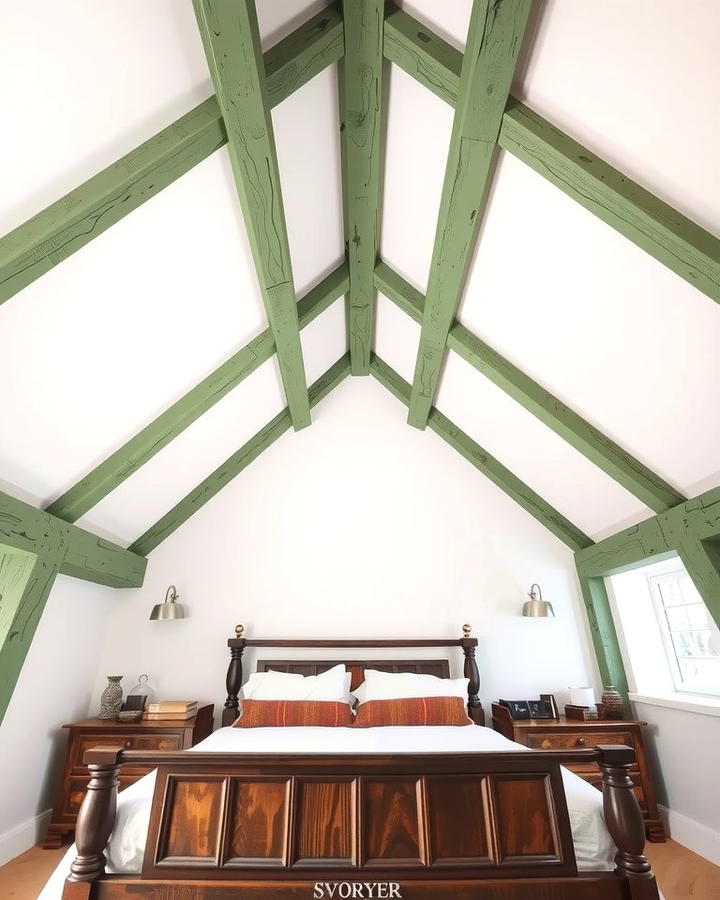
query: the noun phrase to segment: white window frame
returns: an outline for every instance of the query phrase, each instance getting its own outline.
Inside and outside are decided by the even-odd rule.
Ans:
[[[652,598],[658,626],[675,690],[679,693],[699,695],[705,697],[720,698],[720,658],[718,662],[718,687],[710,686],[706,689],[703,685],[688,684],[683,678],[678,661],[676,650],[672,638],[672,632],[667,618],[666,607],[661,594],[662,583],[677,580],[683,577],[689,578],[688,572],[681,566],[669,571],[647,576],[648,585]],[[698,594],[698,601],[693,600],[688,603],[678,604],[682,607],[698,602],[704,606],[702,599]]]

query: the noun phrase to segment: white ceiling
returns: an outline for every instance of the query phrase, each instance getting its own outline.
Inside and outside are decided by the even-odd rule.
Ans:
[[[35,503],[48,503],[266,326],[266,322],[224,148],[0,308],[0,357],[8,382],[0,442],[0,486]],[[459,317],[468,327],[683,492],[691,494],[718,484],[720,309],[712,302],[513,158],[502,153]],[[0,169],[0,233],[14,227],[209,96],[211,87],[190,3],[134,0],[30,0],[0,11],[0,81],[6,133]],[[720,9],[712,0],[690,0],[682,17],[671,0],[549,0],[538,7],[514,92],[552,121],[707,228],[720,232],[720,133],[713,115],[720,69],[716,46]],[[437,406],[589,535],[599,537],[650,514],[644,506],[458,358],[449,356]],[[334,65],[272,111],[296,284],[302,294],[338,264],[343,254],[337,103],[337,69]],[[453,111],[403,72],[386,65],[387,134],[381,248],[384,259],[420,288],[426,285]],[[128,544],[284,406],[275,360],[266,364],[80,521]],[[376,348],[406,379],[411,380],[420,327],[380,296]],[[308,379],[316,379],[346,349],[342,300],[302,332]],[[415,0],[403,7],[462,48],[472,0]],[[325,4],[303,0],[257,0],[264,47],[273,44]]]

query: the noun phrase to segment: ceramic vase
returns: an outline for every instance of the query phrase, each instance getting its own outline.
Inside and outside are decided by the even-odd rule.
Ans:
[[[612,719],[623,719],[624,715],[624,704],[623,699],[619,692],[611,684],[604,689],[601,699],[601,702],[605,718]]]
[[[120,711],[122,706],[123,691],[120,682],[123,676],[107,676],[108,684],[101,695],[100,702],[100,710],[97,717],[103,719],[115,719]]]

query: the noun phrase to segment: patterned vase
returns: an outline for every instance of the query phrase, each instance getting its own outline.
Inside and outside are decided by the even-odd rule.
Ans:
[[[100,710],[97,717],[103,719],[115,719],[120,711],[122,706],[123,691],[119,681],[125,676],[118,676],[107,676],[108,684],[101,695],[100,702]]]
[[[623,699],[619,692],[615,690],[614,686],[610,685],[604,689],[601,699],[604,717],[608,719],[620,720],[624,718],[624,704]]]

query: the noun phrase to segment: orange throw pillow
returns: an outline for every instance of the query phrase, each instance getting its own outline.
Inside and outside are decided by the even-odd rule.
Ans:
[[[374,700],[362,703],[357,710],[354,727],[406,726],[440,725],[463,726],[472,724],[466,713],[463,699],[459,697],[428,697],[426,698],[417,698]]]
[[[248,728],[261,727],[308,726],[349,727],[353,724],[350,705],[344,702],[307,700],[301,701],[249,700],[242,701],[242,716],[233,723],[233,727]]]

